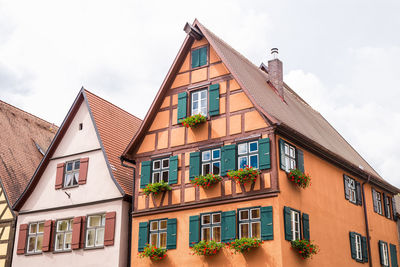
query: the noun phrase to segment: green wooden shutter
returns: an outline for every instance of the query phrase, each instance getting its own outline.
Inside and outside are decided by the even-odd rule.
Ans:
[[[191,247],[199,242],[200,222],[200,216],[198,215],[194,216],[190,216],[189,233],[189,247]]]
[[[283,139],[279,139],[279,148],[280,164],[280,169],[285,170],[286,170],[285,167],[285,141]]]
[[[273,240],[273,210],[272,206],[268,206],[266,207],[262,207],[260,208],[261,218],[261,239],[264,240]]]
[[[350,243],[351,253],[351,257],[354,259],[356,259],[356,248],[355,233],[353,232],[349,232]]]
[[[297,148],[296,149],[296,153],[297,169],[298,169],[304,173],[304,158],[303,151]]]
[[[187,115],[187,92],[183,92],[178,94],[178,103],[177,110],[178,108],[177,115],[177,121],[179,124],[181,119],[185,119]]]
[[[140,222],[139,225],[139,231],[138,246],[138,250],[139,252],[144,251],[144,248],[148,242],[148,222]]]
[[[236,239],[236,213],[233,209],[233,211],[222,212],[221,218],[222,236],[222,242],[226,243]]]
[[[392,218],[397,221],[396,208],[396,204],[395,197],[392,197],[392,210],[393,216]]]
[[[271,165],[270,152],[270,140],[269,138],[259,139],[259,169],[262,170],[266,169],[270,169]]]
[[[214,116],[219,115],[220,111],[219,102],[219,84],[214,84],[209,86],[209,114],[210,116]]]
[[[225,176],[228,171],[237,169],[237,164],[236,166],[237,160],[237,151],[236,144],[230,144],[232,145],[227,145],[223,147],[222,146],[221,152],[222,156],[221,161],[221,176]]]
[[[167,239],[166,248],[169,249],[176,249],[177,235],[177,219],[175,218],[171,219],[168,219],[167,222]]]
[[[141,169],[140,184],[140,188],[145,188],[147,184],[151,183],[150,182],[151,172],[151,161],[143,161],[141,164]]]
[[[193,180],[195,177],[200,175],[200,152],[193,152],[191,153],[190,154],[190,161],[189,176],[190,180]]]
[[[383,207],[384,205],[383,209],[385,217],[388,217],[388,211],[390,216],[390,212],[387,208],[387,201],[386,194],[384,193],[382,193],[383,203]]]
[[[285,235],[285,239],[291,241],[292,239],[292,231],[291,214],[291,208],[285,206],[284,209],[284,221]]]
[[[169,159],[169,178],[168,183],[171,184],[176,184],[178,179],[178,157],[176,154],[175,156],[171,156]]]
[[[305,213],[303,213],[302,216],[303,232],[303,238],[309,240],[310,240],[309,219],[309,215]]]
[[[362,236],[361,238],[362,250],[362,254],[363,262],[368,262],[368,252],[367,241],[366,237]]]
[[[397,252],[396,246],[392,244],[390,244],[390,249],[391,265],[393,267],[398,267]]]
[[[200,50],[199,55],[199,66],[202,66],[207,64],[207,47],[204,47],[199,49]]]
[[[349,186],[348,181],[349,177],[348,176],[344,174],[343,176],[344,186],[345,195],[345,199],[349,200],[350,198]]]
[[[194,50],[192,50],[191,54],[192,64],[192,68],[194,68],[199,67],[200,63],[200,50],[198,49]]]
[[[357,181],[355,181],[357,198],[356,201],[357,205],[358,205],[362,206],[362,201],[361,186],[359,182]]]

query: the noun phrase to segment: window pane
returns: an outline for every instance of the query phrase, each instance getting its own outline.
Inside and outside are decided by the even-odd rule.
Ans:
[[[36,233],[37,228],[37,224],[35,223],[31,224],[30,225],[29,233],[32,234]]]
[[[210,228],[202,228],[202,240],[209,241],[211,240],[210,233]]]
[[[208,162],[207,164],[203,164],[202,167],[202,175],[206,175],[206,174],[210,173],[210,165]]]
[[[221,242],[221,227],[213,227],[213,240],[217,242]]]
[[[58,250],[63,250],[64,238],[64,234],[57,234],[56,236],[55,249]]]
[[[157,170],[160,169],[161,162],[159,161],[161,160],[157,160],[153,162],[153,170]]]
[[[157,241],[158,234],[156,233],[154,234],[150,234],[150,244],[154,246],[158,246]]]
[[[69,220],[69,225],[68,229],[71,230],[72,230],[73,223],[73,219]]]
[[[72,234],[73,233],[66,233],[65,236],[65,249],[69,249],[71,248]]]
[[[202,215],[202,224],[209,224],[210,222],[210,215]]]
[[[247,210],[241,210],[240,213],[240,220],[248,220],[249,218],[249,211]]]
[[[211,158],[211,152],[209,151],[203,151],[202,154],[202,161],[209,161]]]
[[[216,149],[212,151],[212,159],[216,160],[214,159],[220,159],[220,149]]]
[[[220,163],[219,161],[217,162],[213,162],[213,169],[212,173],[214,174],[218,174],[219,176],[220,172]]]
[[[198,99],[198,95],[199,97],[198,92],[194,92],[193,94],[192,92],[192,99],[193,101],[197,101]]]
[[[219,213],[215,213],[217,214],[213,214],[212,217],[213,224],[218,223],[222,222],[221,221],[221,214]]]
[[[79,161],[75,161],[74,164],[74,168],[75,170],[79,170],[80,168],[80,161],[78,160]]]
[[[57,224],[57,232],[66,231],[68,228],[68,221],[66,220],[61,220],[63,221],[58,221]]]
[[[102,226],[105,226],[105,222],[106,218],[105,220],[105,215],[106,214],[102,215]]]
[[[44,235],[38,235],[36,238],[36,251],[40,251],[42,250],[43,236]]]
[[[295,169],[296,167],[296,165],[295,160],[291,159],[290,162],[290,167],[291,169]]]
[[[158,172],[154,172],[152,176],[152,182],[155,183],[159,182],[160,180],[160,173]]]
[[[249,145],[249,152],[254,152],[258,151],[258,142],[256,141],[254,142],[250,142]]]
[[[36,238],[36,236],[31,236],[33,237],[29,237],[28,242],[28,252],[33,252],[35,248]]]
[[[285,145],[285,149],[283,150],[285,150],[285,154],[288,155],[289,155],[289,147],[286,143]]]
[[[73,175],[73,179],[74,178],[72,182],[72,185],[77,185],[79,180],[79,172],[75,172]]]
[[[260,217],[260,209],[258,208],[256,209],[252,209],[251,212],[251,219],[259,219]]]
[[[168,168],[169,166],[169,159],[163,159],[162,162],[162,168]]]
[[[165,233],[160,233],[160,248],[166,248],[167,234],[168,233],[163,232]]]
[[[167,220],[164,220],[160,221],[160,230],[164,230],[167,229]]]
[[[101,220],[101,216],[89,216],[89,227],[91,227],[100,226]]]
[[[202,107],[200,111],[200,115],[201,113],[203,116],[207,116],[207,107]]]
[[[260,238],[260,222],[255,222],[257,223],[253,223],[251,224],[252,230],[252,237],[255,238]]]
[[[246,237],[247,239],[249,236],[249,225],[247,224],[240,224],[240,234],[241,234],[240,238]]]
[[[92,247],[94,246],[95,234],[95,230],[93,229],[88,229],[87,231],[86,242],[86,246],[88,247]]]
[[[44,222],[40,222],[39,224],[38,222],[38,233],[43,233],[44,231]]]
[[[290,148],[290,155],[293,159],[295,156],[295,149],[291,147]]]
[[[239,144],[238,147],[238,154],[246,154],[247,152],[247,143],[241,143],[243,144]]]
[[[246,168],[244,167],[248,165],[247,159],[247,156],[243,156],[245,157],[239,157],[239,168]]]
[[[169,171],[163,171],[162,174],[162,179],[164,182],[168,182]]]
[[[96,231],[96,240],[95,245],[98,246],[102,246],[104,242],[104,228],[97,228]]]
[[[201,98],[202,99],[206,99],[207,97],[207,91],[205,90],[201,91],[200,90]]]
[[[199,106],[198,102],[193,102],[192,109],[192,115],[198,114],[198,104]]]
[[[150,231],[154,231],[158,230],[158,221],[152,221],[150,224]]]
[[[250,166],[256,168],[258,168],[258,155],[251,155],[250,158]]]
[[[71,171],[73,167],[73,163],[72,162],[68,162],[66,165],[66,171]]]

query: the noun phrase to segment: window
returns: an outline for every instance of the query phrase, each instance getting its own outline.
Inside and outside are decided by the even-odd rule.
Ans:
[[[243,168],[246,166],[257,168],[258,168],[258,141],[252,141],[250,142],[242,143],[238,145],[238,164],[239,168]]]
[[[212,150],[203,151],[202,154],[202,175],[205,175],[210,173],[215,174],[220,174],[221,158],[221,150],[219,149],[214,149]]]
[[[239,238],[254,238],[261,239],[261,223],[260,208],[251,208],[247,209],[243,209],[239,210]]]
[[[88,216],[87,224],[86,237],[86,247],[88,248],[99,247],[103,247],[104,241],[105,218],[105,217],[104,213],[103,215],[94,215]]]
[[[384,194],[383,193],[384,197],[385,211],[385,216],[390,219],[391,217],[390,199],[390,197]]]
[[[207,116],[207,108],[208,104],[207,97],[207,89],[202,90],[196,91],[191,93],[191,115],[202,114],[200,115]]]
[[[384,266],[389,266],[388,251],[388,247],[386,242],[380,241],[379,242],[380,251],[381,259],[381,264]]]
[[[296,151],[295,147],[290,145],[287,143],[285,143],[284,151],[285,169],[288,173],[291,169],[295,169],[296,167],[296,155],[295,151]]]
[[[291,218],[292,240],[299,240],[301,239],[300,232],[300,214],[298,211],[292,210],[291,211]]]
[[[154,160],[153,162],[152,169],[152,183],[157,183],[163,181],[167,183],[168,183],[169,173],[169,158],[165,158],[165,159]]]
[[[157,247],[158,248],[166,248],[167,244],[167,219],[162,219],[164,220],[160,220],[150,221],[150,234],[149,236],[150,244]]]
[[[82,130],[83,128],[83,123],[79,123],[79,130]]]
[[[349,232],[350,236],[350,243],[351,255],[352,259],[353,259],[358,262],[368,262],[368,252],[367,241],[366,237],[359,234],[355,232]]]
[[[363,205],[361,199],[358,199],[361,194],[361,189],[359,183],[353,179],[348,176],[344,174],[345,192],[345,196],[351,203]]]
[[[197,49],[192,50],[191,54],[192,64],[192,68],[195,68],[203,66],[207,64],[207,45],[206,47],[202,47]]]
[[[218,213],[214,213],[202,214],[201,217],[201,240],[210,241],[212,240],[217,242],[221,242],[221,214],[219,211]]]
[[[61,220],[57,221],[56,228],[55,247],[55,251],[64,251],[71,250],[72,233],[73,219],[68,219],[64,220]]]
[[[356,234],[355,237],[356,253],[356,259],[358,260],[362,260],[362,253],[361,236],[358,234]]]
[[[374,210],[377,213],[381,215],[382,215],[382,202],[381,193],[376,191],[375,189],[372,189],[373,202]]]
[[[80,164],[80,160],[75,160],[73,161],[67,162],[66,165],[64,180],[64,188],[69,187],[77,186],[78,185],[79,177]]]
[[[34,223],[30,223],[29,225],[28,240],[27,253],[38,253],[42,251],[43,238],[44,230],[44,222],[38,222]]]

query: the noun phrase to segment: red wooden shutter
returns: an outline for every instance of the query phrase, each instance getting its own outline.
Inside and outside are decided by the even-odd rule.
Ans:
[[[85,238],[86,230],[86,217],[84,216],[82,216],[81,233],[80,248],[84,248],[85,244],[86,236]]]
[[[79,185],[86,184],[88,168],[88,164],[89,158],[81,158],[80,161],[79,179]]]
[[[20,227],[18,241],[17,250],[17,254],[24,254],[25,252],[27,238],[28,224],[21,224]]]
[[[82,218],[80,217],[74,217],[73,221],[72,236],[72,249],[79,249],[80,244],[81,230],[81,224]]]
[[[58,165],[57,163],[56,180],[55,185],[55,189],[61,189],[63,185],[64,171],[64,169],[65,163],[59,163]]]
[[[52,230],[50,240],[50,251],[54,251],[55,240],[56,230],[56,222],[54,219],[52,222]]]
[[[52,228],[52,220],[46,220],[44,224],[44,234],[43,239],[42,250],[43,252],[47,252],[50,251],[50,244]]]
[[[106,215],[105,229],[104,244],[105,246],[109,246],[114,245],[115,226],[116,214],[116,212],[107,212]]]

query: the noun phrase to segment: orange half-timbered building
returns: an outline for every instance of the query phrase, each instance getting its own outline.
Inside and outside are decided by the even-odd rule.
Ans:
[[[282,63],[278,58],[269,61],[267,65],[256,66],[216,36],[196,20],[192,25],[185,25],[186,38],[140,128],[125,151],[122,158],[136,164],[132,220],[132,251],[131,266],[148,266],[151,260],[138,257],[138,253],[148,244],[167,249],[167,257],[160,263],[164,266],[256,266],[333,266],[384,265],[397,266],[398,242],[392,196],[400,191],[385,181],[339,134],[324,118],[283,82]],[[261,247],[244,254],[232,254],[225,248],[214,257],[192,255],[190,247],[202,240],[226,242],[243,237],[253,237],[264,241]],[[290,248],[292,239],[312,239],[321,249],[312,259],[304,260]],[[243,168],[246,164],[260,171],[254,183],[238,184],[226,175],[228,171]],[[302,190],[288,179],[290,169],[298,169],[312,177],[312,185]],[[222,175],[222,181],[206,189],[192,185],[191,180],[209,173]],[[172,190],[146,196],[143,189],[150,184],[163,181],[171,186]],[[196,113],[206,116],[206,121],[195,128],[183,127],[180,121]]]

